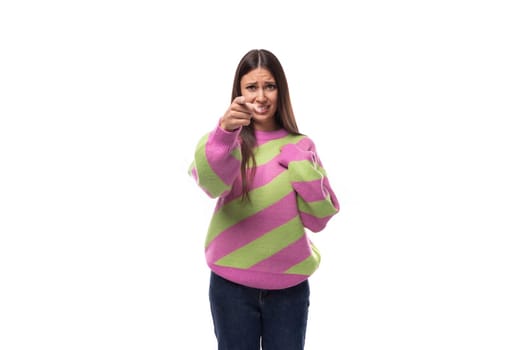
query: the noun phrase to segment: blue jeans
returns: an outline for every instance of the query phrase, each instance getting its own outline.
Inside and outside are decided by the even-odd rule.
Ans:
[[[209,296],[214,329],[218,344],[218,350],[257,350],[261,349],[268,350],[304,350],[309,303],[309,284],[307,280],[296,286],[280,290],[266,290],[247,287],[231,282],[212,272],[210,280]]]

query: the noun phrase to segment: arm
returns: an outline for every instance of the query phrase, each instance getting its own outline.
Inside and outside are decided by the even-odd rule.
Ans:
[[[214,198],[222,195],[230,191],[233,183],[238,175],[240,167],[240,147],[238,137],[240,130],[230,131],[225,130],[218,126],[215,129],[201,138],[198,143],[194,155],[194,159],[188,171],[198,184],[210,197]]]
[[[239,135],[242,127],[250,124],[253,105],[247,102],[243,96],[237,96],[232,102],[224,114],[219,121],[219,125],[210,133],[202,137],[198,144],[195,152],[194,159],[188,171],[191,176],[195,179],[197,183],[209,196],[213,198],[224,195],[230,191],[234,181],[237,177],[239,173],[241,156],[239,140]]]
[[[279,158],[279,163],[288,169],[292,185],[297,195],[297,200],[300,216],[303,222],[304,226],[313,232],[318,232],[325,228],[327,223],[339,210],[339,202],[334,192],[331,187],[321,162],[315,150],[315,146],[311,140],[307,138],[303,138],[298,144],[286,144],[281,150]]]

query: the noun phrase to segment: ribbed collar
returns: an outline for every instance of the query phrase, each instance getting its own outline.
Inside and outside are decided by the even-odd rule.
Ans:
[[[289,133],[284,129],[280,129],[276,130],[270,131],[255,130],[255,136],[258,142],[263,142],[278,139],[286,136]]]

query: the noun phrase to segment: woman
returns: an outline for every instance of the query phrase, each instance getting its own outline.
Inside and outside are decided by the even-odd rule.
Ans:
[[[212,131],[204,135],[198,143],[189,172],[208,195],[217,200],[205,241],[205,257],[211,272],[209,295],[212,317],[219,350],[275,350],[304,350],[310,293],[308,279],[319,266],[320,258],[319,252],[309,239],[306,230],[319,233],[339,210],[339,203],[330,185],[312,140],[299,132],[291,104],[286,76],[277,56],[266,50],[250,50],[239,62],[234,79],[231,104]]]

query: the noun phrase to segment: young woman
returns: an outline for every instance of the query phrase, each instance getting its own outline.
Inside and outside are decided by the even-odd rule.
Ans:
[[[234,78],[231,104],[212,131],[205,134],[198,143],[189,172],[207,195],[217,200],[205,241],[205,254],[207,263],[211,270],[209,297],[218,350],[304,350],[310,293],[308,279],[319,266],[320,258],[319,252],[309,239],[307,231],[318,232],[324,229],[328,222],[339,210],[339,203],[331,187],[313,141],[299,132],[290,99],[287,81],[283,68],[275,55],[267,50],[250,50],[240,60]]]

